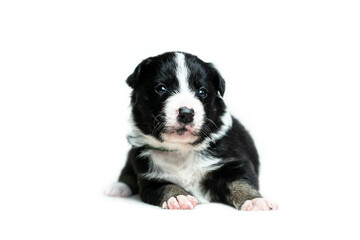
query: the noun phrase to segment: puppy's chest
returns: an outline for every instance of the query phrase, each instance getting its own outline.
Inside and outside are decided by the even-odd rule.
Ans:
[[[203,190],[201,183],[204,178],[209,172],[218,168],[219,159],[197,152],[180,153],[176,152],[168,152],[150,151],[151,166],[147,177],[160,179],[168,181],[178,185],[182,187],[196,197],[197,197],[200,202],[208,202],[210,199],[204,188]]]

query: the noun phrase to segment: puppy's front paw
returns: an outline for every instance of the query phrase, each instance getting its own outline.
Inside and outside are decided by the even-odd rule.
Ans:
[[[269,201],[264,198],[256,198],[254,199],[245,201],[243,205],[241,206],[241,210],[248,211],[263,211],[274,210],[278,210],[278,205]]]
[[[183,195],[177,195],[179,196],[169,198],[168,200],[163,202],[162,207],[164,209],[171,209],[175,210],[184,209],[193,209],[197,204],[197,199],[194,197],[190,195],[185,196]]]
[[[124,183],[120,182],[116,182],[112,184],[104,191],[104,193],[105,195],[113,197],[127,197],[131,196],[132,192],[128,185]]]

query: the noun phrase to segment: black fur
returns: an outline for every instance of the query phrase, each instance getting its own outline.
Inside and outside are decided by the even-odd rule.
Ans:
[[[232,126],[220,139],[210,142],[205,149],[195,150],[207,157],[213,157],[221,160],[217,169],[209,172],[202,178],[200,184],[204,193],[210,192],[210,201],[220,202],[234,206],[241,206],[242,202],[236,204],[230,201],[231,190],[228,184],[238,181],[246,182],[257,194],[240,193],[250,199],[261,196],[258,191],[259,158],[253,140],[239,121],[232,117]],[[166,130],[162,123],[165,117],[163,110],[167,99],[178,90],[179,84],[176,78],[176,70],[177,66],[174,60],[175,53],[171,52],[146,59],[140,63],[126,81],[133,90],[131,96],[132,114],[135,126],[145,135],[152,136],[160,142],[164,142],[160,135]],[[204,62],[192,54],[182,53],[185,55],[186,65],[189,71],[188,81],[192,92],[198,92],[201,87],[207,89],[207,97],[196,96],[204,106],[206,119],[201,131],[207,134],[199,134],[197,141],[188,144],[195,148],[205,143],[210,133],[217,133],[223,124],[221,118],[227,110],[222,98],[225,92],[225,82],[220,74],[212,64]],[[127,184],[135,195],[139,193],[142,200],[147,203],[159,206],[171,196],[191,194],[192,193],[170,181],[162,179],[149,179],[143,176],[152,170],[151,158],[143,153],[152,148],[146,144],[133,145],[129,152],[127,162],[118,180]],[[154,89],[163,84],[168,88],[167,92],[159,94]],[[132,142],[132,135],[128,138]]]

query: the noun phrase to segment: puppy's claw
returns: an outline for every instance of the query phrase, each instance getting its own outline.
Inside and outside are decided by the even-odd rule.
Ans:
[[[194,207],[196,206],[198,202],[196,198],[190,195],[188,195],[186,196],[191,203],[193,208]]]
[[[164,209],[169,209],[167,203],[168,202],[163,202],[162,207]]]
[[[167,204],[169,208],[169,209],[176,210],[180,209],[179,203],[178,202],[175,197],[171,197],[167,202]]]
[[[243,205],[241,206],[241,210],[246,211],[265,211],[274,210],[278,210],[278,205],[275,203],[273,203],[263,198],[256,198],[254,199],[245,201]]]
[[[168,209],[177,210],[181,209],[182,210],[188,209],[193,209],[197,204],[197,199],[194,197],[190,195],[185,196],[183,195],[177,195],[179,196],[169,198],[167,201],[163,202],[162,207],[164,209]]]

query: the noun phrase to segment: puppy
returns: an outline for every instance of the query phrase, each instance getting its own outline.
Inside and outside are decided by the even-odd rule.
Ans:
[[[125,197],[139,193],[141,201],[167,209],[193,209],[198,203],[219,202],[230,205],[241,210],[270,210],[277,209],[277,205],[264,199],[259,192],[258,176],[259,170],[259,159],[253,140],[245,129],[227,110],[223,98],[225,90],[225,81],[212,64],[204,62],[194,55],[181,52],[171,52],[146,59],[140,63],[126,81],[132,89],[131,102],[132,112],[131,116],[132,126],[132,131],[127,138],[132,147],[128,154],[127,161],[117,182],[111,185],[106,191],[106,195]]]

